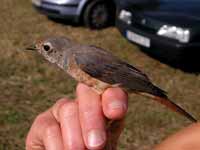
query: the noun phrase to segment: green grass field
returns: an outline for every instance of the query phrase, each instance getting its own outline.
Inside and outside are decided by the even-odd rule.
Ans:
[[[36,12],[32,7],[30,1],[26,0],[1,0],[0,11],[1,9],[0,18],[0,150],[23,150],[25,137],[34,119],[37,115],[51,106],[59,98],[64,96],[73,97],[76,84],[73,80],[61,71],[52,66],[47,63],[34,52],[27,52],[23,51],[24,47],[30,44],[39,37],[47,35],[64,35],[75,41],[85,44],[93,44],[112,51],[116,55],[143,70],[155,84],[168,91],[169,97],[193,114],[198,118],[200,113],[200,75],[186,73],[163,64],[151,58],[143,53],[135,46],[127,42],[120,34],[116,28],[109,28],[99,31],[92,31],[83,27],[75,27],[59,24],[47,19],[46,17]],[[162,106],[148,99],[134,95],[130,95],[129,104],[129,111],[126,120],[126,127],[121,137],[119,145],[119,150],[131,150],[135,149],[142,150],[148,150],[154,145],[170,134],[191,123],[181,116],[169,111]]]

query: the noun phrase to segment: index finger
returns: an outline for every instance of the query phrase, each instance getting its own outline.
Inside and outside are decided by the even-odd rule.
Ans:
[[[79,113],[81,126],[83,135],[84,141],[88,149],[97,150],[95,149],[100,149],[104,147],[106,141],[106,137],[105,120],[102,110],[101,103],[100,95],[99,95],[92,90],[92,89],[87,86],[83,84],[79,84],[77,87],[77,95],[79,107]]]

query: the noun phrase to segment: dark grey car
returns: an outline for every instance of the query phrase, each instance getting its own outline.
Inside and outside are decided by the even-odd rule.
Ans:
[[[120,6],[117,10],[117,14],[116,25],[124,37],[130,41],[140,46],[146,52],[151,55],[156,57],[165,62],[170,63],[174,66],[187,68],[191,70],[199,70],[200,66],[200,50],[199,52],[200,46],[200,0],[118,0],[118,6]]]
[[[77,23],[82,22],[87,26],[91,28],[102,28],[112,24],[114,21],[116,9],[115,5],[114,0],[32,0],[33,5],[42,13],[48,16],[48,17],[62,19],[71,20]]]

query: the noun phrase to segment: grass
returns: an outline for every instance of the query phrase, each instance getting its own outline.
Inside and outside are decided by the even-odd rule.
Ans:
[[[76,83],[64,73],[45,62],[41,57],[31,52],[24,52],[23,49],[37,38],[43,36],[54,34],[66,36],[78,42],[86,44],[93,44],[110,50],[118,56],[141,69],[159,86],[169,92],[169,97],[182,106],[198,118],[200,113],[200,99],[200,75],[186,73],[163,64],[149,57],[143,53],[135,46],[126,41],[115,28],[109,28],[99,31],[92,31],[83,27],[75,27],[59,24],[47,19],[46,17],[36,12],[31,6],[30,1],[24,0],[17,1],[13,0],[1,0],[0,27],[0,117],[0,150],[23,150],[25,137],[35,117],[40,113],[48,108],[60,97],[66,96],[73,97]],[[183,127],[191,123],[182,117],[147,99],[136,95],[130,95],[129,104],[129,112],[126,121],[126,127],[120,139],[119,148],[121,150],[135,149],[146,150],[170,134]]]

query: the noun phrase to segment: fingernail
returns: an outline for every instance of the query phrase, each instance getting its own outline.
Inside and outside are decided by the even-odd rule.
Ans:
[[[106,137],[105,132],[104,132],[101,130],[98,129],[95,129],[91,130],[88,134],[88,146],[93,148],[101,146],[105,143]]]
[[[109,104],[108,105],[109,109],[112,109],[110,110],[115,109],[122,109],[120,110],[125,111],[127,109],[127,105],[123,102],[118,100],[114,100]]]

